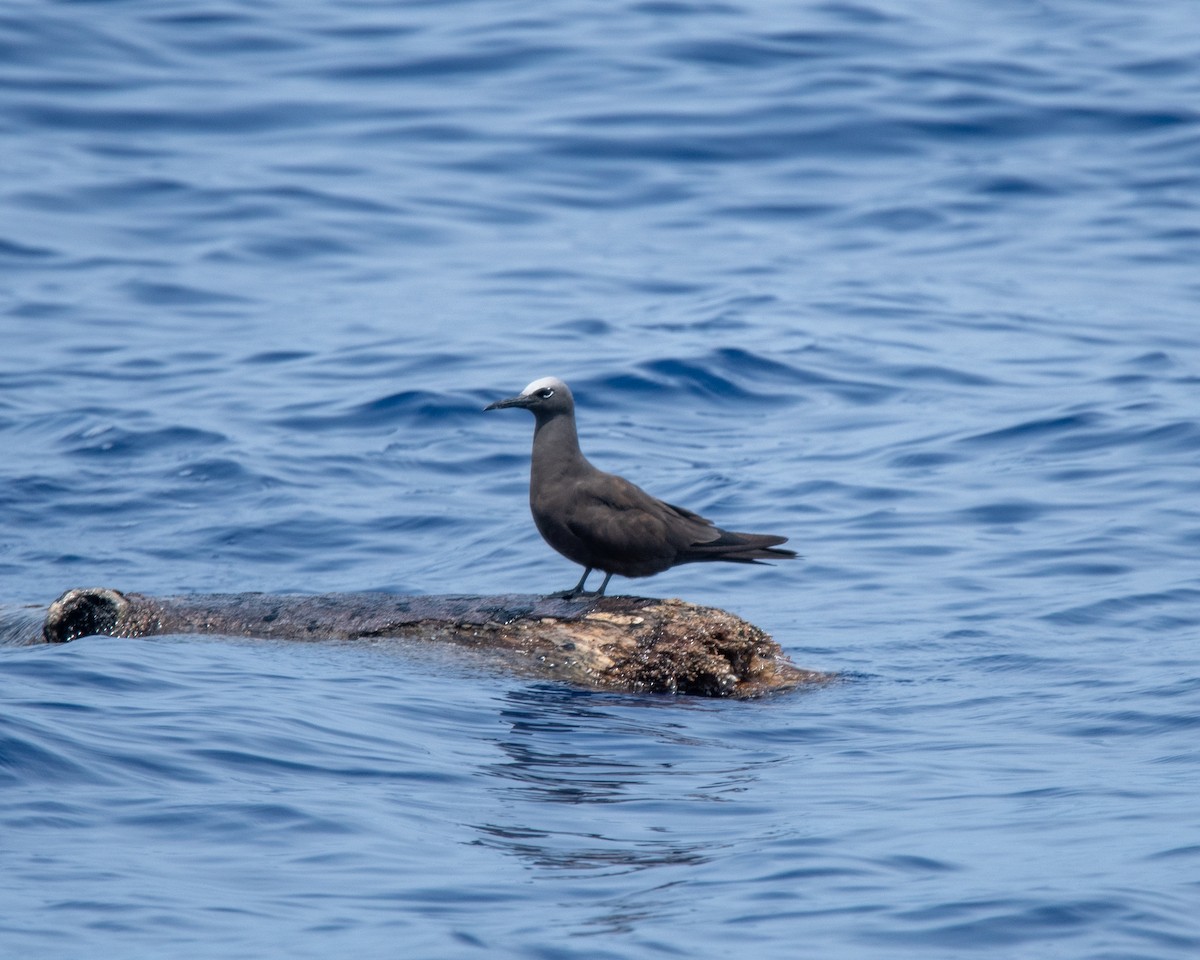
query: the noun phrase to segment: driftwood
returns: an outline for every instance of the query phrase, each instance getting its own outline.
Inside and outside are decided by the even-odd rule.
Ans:
[[[90,635],[141,637],[170,634],[207,634],[285,640],[354,640],[392,638],[441,641],[494,652],[524,672],[599,689],[746,698],[830,680],[832,676],[797,668],[765,632],[729,613],[680,601],[618,596],[570,599],[534,596],[399,596],[377,593],[294,596],[248,594],[151,597],[104,588],[69,590],[50,606],[42,629],[45,642],[64,642]]]

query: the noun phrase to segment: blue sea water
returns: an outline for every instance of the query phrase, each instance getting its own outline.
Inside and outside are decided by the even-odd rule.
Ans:
[[[293,2],[113,0],[0,4],[0,637],[0,955],[25,958],[652,957],[1190,960],[1200,954],[1200,32],[1191,1],[831,2]],[[539,541],[525,508],[530,418],[481,408],[548,373],[573,384],[585,450],[596,463],[731,527],[788,534],[805,560],[766,568],[691,566],[613,589],[721,605],[765,627],[801,666],[843,674],[834,686],[754,703],[600,694],[497,672],[456,652],[382,643],[296,645],[216,638],[84,639],[58,648],[26,643],[44,607],[66,588],[93,584],[158,594],[216,591],[546,592],[571,585],[579,572]]]

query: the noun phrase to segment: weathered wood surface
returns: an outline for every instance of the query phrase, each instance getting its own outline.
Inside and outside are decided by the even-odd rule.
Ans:
[[[490,596],[400,596],[378,593],[284,596],[255,593],[154,597],[102,588],[70,590],[49,607],[42,631],[45,642],[64,642],[90,635],[133,637],[194,633],[271,639],[320,641],[395,638],[446,642],[494,652],[523,672],[607,690],[682,693],[702,696],[747,698],[830,680],[832,676],[796,667],[767,633],[723,610],[669,600],[619,596],[571,599],[518,595]]]

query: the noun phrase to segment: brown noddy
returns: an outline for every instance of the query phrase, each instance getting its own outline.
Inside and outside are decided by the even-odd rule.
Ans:
[[[584,592],[585,581],[594,568],[606,573],[596,596],[603,595],[614,572],[626,577],[646,577],[683,563],[714,561],[756,563],[762,560],[795,558],[794,551],[777,548],[787,537],[726,531],[693,512],[656,499],[626,479],[597,469],[583,455],[578,442],[572,393],[563,381],[549,376],[530,383],[520,395],[492,403],[485,410],[518,407],[530,410],[536,418],[531,464],[530,505],[535,524],[546,542],[562,555],[585,568],[579,583],[561,595],[570,597]]]

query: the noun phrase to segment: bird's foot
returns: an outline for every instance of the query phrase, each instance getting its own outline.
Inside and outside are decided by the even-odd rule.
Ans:
[[[569,589],[545,595],[549,599],[575,599],[592,598],[600,595],[594,591],[588,591],[576,588]]]
[[[593,567],[586,567],[580,579],[574,587],[564,591],[547,595],[548,597],[558,599],[575,599],[585,596],[595,596],[602,594],[608,582],[607,576],[598,593],[594,593],[584,590],[585,585],[588,577],[592,571]]]

